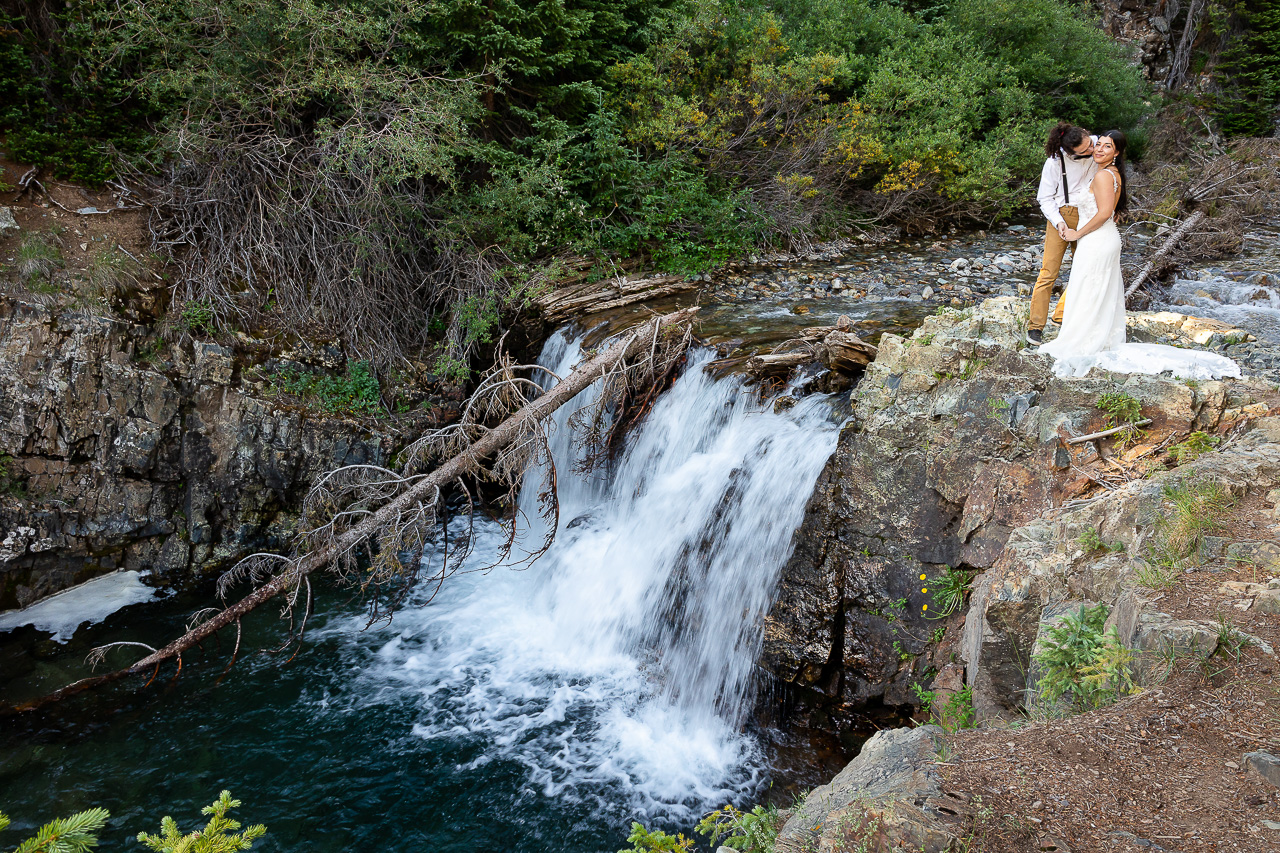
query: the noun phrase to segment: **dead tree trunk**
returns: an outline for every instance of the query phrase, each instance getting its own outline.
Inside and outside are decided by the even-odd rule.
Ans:
[[[1199,225],[1206,215],[1201,209],[1193,213],[1176,228],[1142,268],[1125,291],[1125,299],[1129,297],[1143,284],[1150,278],[1160,261],[1167,257],[1175,248],[1179,242],[1183,239]]]
[[[428,500],[444,487],[481,469],[482,461],[528,433],[530,425],[543,420],[599,378],[616,370],[625,360],[657,347],[658,340],[665,329],[688,324],[698,309],[691,308],[656,317],[578,367],[550,390],[519,410],[460,453],[444,462],[390,501],[322,547],[288,561],[288,567],[235,604],[224,609],[164,647],[120,670],[76,682],[36,701],[14,707],[15,711],[30,710],[131,674],[144,673],[173,658],[181,669],[182,654],[223,628],[239,623],[241,618],[270,599],[297,588],[312,572],[341,560],[418,504]]]

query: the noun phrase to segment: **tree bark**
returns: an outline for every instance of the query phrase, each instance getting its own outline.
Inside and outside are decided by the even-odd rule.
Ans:
[[[1195,211],[1174,230],[1143,267],[1125,291],[1126,299],[1148,280],[1159,262],[1170,254],[1179,242],[1205,218],[1206,214],[1202,211]]]
[[[479,469],[481,461],[500,450],[523,433],[524,426],[532,420],[544,419],[622,361],[651,347],[656,337],[666,328],[690,322],[698,308],[688,308],[655,318],[578,367],[550,390],[512,415],[466,450],[450,459],[364,520],[346,531],[332,545],[299,557],[290,570],[281,573],[245,597],[157,651],[120,670],[76,682],[30,703],[13,706],[15,711],[30,710],[128,675],[142,673],[155,668],[167,660],[177,658],[181,667],[181,654],[279,594],[286,592],[308,575],[321,568],[383,529],[403,511],[440,488]]]

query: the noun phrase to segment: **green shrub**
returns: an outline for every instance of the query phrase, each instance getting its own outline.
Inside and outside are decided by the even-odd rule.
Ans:
[[[1083,529],[1076,540],[1079,546],[1085,553],[1091,553],[1102,550],[1120,552],[1125,550],[1123,543],[1119,542],[1108,544],[1103,540],[1097,528],[1092,525]]]
[[[325,411],[343,414],[375,416],[382,412],[380,400],[381,388],[368,361],[355,361],[348,363],[345,375],[340,377],[325,374],[311,373],[294,368],[283,369],[270,377],[272,389],[297,395],[306,399]]]
[[[951,694],[941,706],[937,706],[937,691],[923,689],[919,684],[913,684],[912,689],[921,707],[921,713],[928,717],[934,717],[938,725],[948,732],[953,732],[963,729],[975,728],[976,723],[976,713],[973,707],[972,688],[969,684]]]
[[[227,816],[231,809],[239,807],[242,802],[231,798],[230,791],[224,790],[213,804],[202,809],[202,813],[211,817],[203,829],[182,836],[173,818],[166,816],[162,819],[160,836],[140,832],[136,839],[156,853],[228,853],[252,848],[254,841],[266,833],[266,826],[254,825],[237,834],[242,824]]]
[[[620,853],[692,853],[694,846],[693,840],[681,834],[673,836],[659,830],[651,832],[638,822],[633,822],[627,841],[632,844],[631,848],[617,852]]]
[[[1108,427],[1126,426],[1123,430],[1115,435],[1116,444],[1123,448],[1135,443],[1144,435],[1145,431],[1133,425],[1142,418],[1140,401],[1125,392],[1111,392],[1102,394],[1095,406],[1107,414],[1106,423]]]
[[[714,849],[722,846],[748,853],[770,853],[774,850],[778,833],[787,819],[774,805],[765,806],[758,805],[746,813],[730,805],[726,805],[719,810],[706,815],[697,825],[695,831],[707,837],[709,845]]]
[[[1234,501],[1222,486],[1212,481],[1194,482],[1187,480],[1166,484],[1162,491],[1163,504],[1147,549],[1147,555],[1157,571],[1148,574],[1148,580],[1169,582],[1177,574],[1168,572],[1160,573],[1159,569],[1177,570],[1190,561],[1196,561],[1204,536],[1222,524],[1226,512]]]
[[[1184,441],[1174,445],[1169,450],[1177,465],[1185,464],[1214,449],[1221,441],[1220,437],[1212,436],[1202,431],[1194,431]]]
[[[1066,697],[1079,712],[1111,703],[1122,696],[1134,691],[1131,651],[1121,644],[1115,629],[1103,631],[1109,608],[1100,604],[1089,608],[1081,607],[1078,613],[1066,613],[1056,625],[1047,630],[1043,649],[1033,657],[1044,670],[1038,684],[1043,697],[1049,704]]]
[[[109,813],[103,808],[94,808],[74,814],[67,818],[57,818],[42,826],[35,835],[25,841],[16,848],[15,853],[86,853],[98,846],[97,834],[105,827]],[[8,827],[11,820],[0,811],[0,832]]]
[[[194,334],[208,334],[213,332],[215,315],[212,305],[208,301],[192,299],[185,302],[182,307],[180,315],[183,325]]]

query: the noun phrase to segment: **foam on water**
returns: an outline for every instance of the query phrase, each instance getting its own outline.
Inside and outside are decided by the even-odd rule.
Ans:
[[[80,626],[100,622],[113,613],[127,606],[149,600],[155,596],[156,590],[143,584],[139,571],[120,571],[105,575],[48,597],[25,609],[0,613],[0,632],[30,624],[39,630],[53,633],[52,639],[57,642],[65,642],[71,639]]]
[[[419,710],[412,732],[419,737],[467,745],[464,772],[498,761],[523,766],[528,795],[579,803],[619,818],[689,820],[705,808],[751,795],[764,780],[758,745],[740,730],[749,703],[763,617],[813,484],[836,443],[837,431],[824,398],[807,398],[782,415],[759,403],[737,380],[713,381],[700,369],[711,355],[695,355],[683,376],[664,394],[607,475],[575,473],[576,449],[566,423],[572,409],[594,397],[591,388],[559,413],[551,441],[560,498],[560,530],[551,549],[528,569],[457,575],[427,607],[402,609],[381,646],[358,663],[362,702],[415,701]],[[482,567],[495,561],[505,534],[497,523],[483,523],[470,564]],[[548,342],[543,363],[562,376],[578,356],[577,346],[561,333]],[[531,472],[520,502],[532,520],[536,490],[544,472]],[[540,542],[536,520],[522,541]],[[331,625],[326,631],[349,631],[351,626]]]
[[[1177,279],[1169,289],[1167,309],[1216,319],[1253,333],[1261,340],[1280,343],[1280,287],[1274,275],[1259,272],[1242,281],[1220,276],[1205,280],[1189,279]]]

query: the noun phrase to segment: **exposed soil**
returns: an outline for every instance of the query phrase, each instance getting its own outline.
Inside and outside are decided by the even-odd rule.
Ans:
[[[1173,617],[1220,622],[1257,639],[1236,652],[1221,649],[1205,662],[1195,658],[1174,659],[1170,672],[1145,691],[1106,708],[1068,718],[958,734],[943,766],[948,794],[970,801],[973,837],[970,851],[1206,851],[1249,853],[1280,850],[1280,790],[1243,766],[1242,755],[1257,750],[1280,752],[1280,660],[1262,644],[1280,650],[1280,616],[1257,614],[1239,594],[1219,590],[1226,581],[1258,582],[1275,573],[1246,563],[1216,560],[1184,575],[1156,604]],[[1218,533],[1233,539],[1275,540],[1275,518],[1261,496],[1251,495],[1236,503]]]

